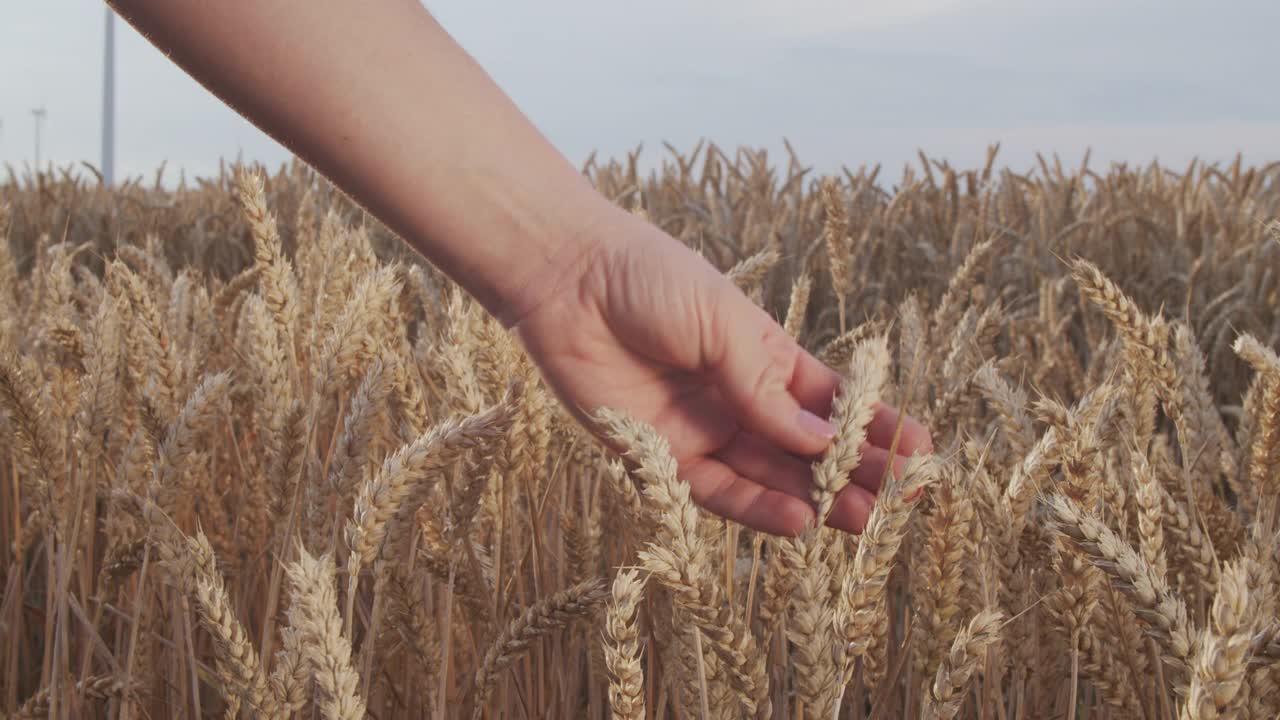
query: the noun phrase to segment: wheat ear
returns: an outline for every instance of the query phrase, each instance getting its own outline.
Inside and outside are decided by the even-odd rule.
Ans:
[[[973,675],[985,660],[987,647],[999,639],[1003,613],[996,609],[987,609],[979,612],[956,636],[947,654],[934,674],[932,683],[924,697],[922,717],[932,720],[950,720],[956,716],[965,698],[965,689]]]
[[[488,649],[476,673],[473,718],[477,720],[482,717],[488,698],[502,671],[526,653],[533,641],[584,616],[609,595],[603,580],[594,578],[555,593],[528,607],[507,625]]]
[[[641,648],[639,638],[638,607],[644,593],[644,581],[635,569],[624,569],[619,572],[612,585],[612,599],[605,617],[605,660],[610,678],[608,696],[613,716],[622,720],[645,720],[644,679],[641,663]]]
[[[313,558],[299,542],[297,560],[288,564],[286,570],[291,586],[291,600],[288,612],[289,625],[297,634],[298,645],[322,694],[320,709],[326,720],[359,720],[365,717],[365,705],[358,692],[359,676],[351,664],[351,643],[343,634],[337,603],[335,568],[329,555]]]

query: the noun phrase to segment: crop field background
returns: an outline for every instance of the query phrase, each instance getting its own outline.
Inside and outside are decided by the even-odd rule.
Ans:
[[[136,181],[108,189],[89,177],[52,173],[0,183],[0,711],[14,717],[513,718],[1274,718],[1280,710],[1279,530],[1280,454],[1280,166],[1094,167],[1045,159],[1027,175],[1000,169],[994,147],[986,167],[963,169],[926,157],[896,178],[869,168],[818,178],[794,158],[704,145],[641,173],[636,155],[583,168],[603,193],[699,250],[845,378],[835,409],[838,439],[815,467],[814,506],[826,508],[856,462],[873,402],[896,402],[931,426],[936,450],[885,481],[866,532],[853,536],[822,527],[790,539],[756,534],[696,509],[658,435],[623,415],[601,412],[625,456],[608,451],[564,413],[513,339],[458,290],[307,168],[229,168],[220,176],[172,188]]]

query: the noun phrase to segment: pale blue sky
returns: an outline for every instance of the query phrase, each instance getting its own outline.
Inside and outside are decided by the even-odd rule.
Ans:
[[[1004,141],[1003,161],[1026,168],[1037,150],[1059,153],[1073,165],[1090,144],[1097,162],[1162,160],[1180,166],[1196,155],[1222,160],[1241,150],[1253,162],[1280,161],[1280,97],[1273,85],[1278,63],[1272,36],[1280,26],[1280,3],[1273,0],[797,0],[648,0],[642,4],[599,0],[541,0],[535,4],[487,0],[428,0],[427,6],[575,163],[595,147],[605,155],[619,155],[643,140],[649,160],[659,159],[661,139],[686,149],[704,135],[722,144],[778,147],[788,137],[806,162],[826,169],[881,161],[897,171],[920,148],[963,165],[979,163],[988,141]],[[0,14],[0,162],[22,167],[34,154],[32,106],[47,108],[41,155],[57,164],[99,159],[103,5],[89,0],[9,1]],[[164,160],[193,174],[215,171],[219,157],[241,156],[276,164],[288,154],[206,93],[124,24],[118,23],[118,174],[150,174]]]

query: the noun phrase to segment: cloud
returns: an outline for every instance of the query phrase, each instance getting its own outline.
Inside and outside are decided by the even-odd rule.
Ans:
[[[1243,0],[1210,5],[1199,0],[854,0],[737,0],[651,0],[641,5],[598,0],[547,0],[534,4],[487,0],[429,0],[428,7],[568,156],[577,162],[593,149],[617,155],[644,139],[652,149],[663,138],[686,148],[705,135],[725,144],[772,145],[789,136],[809,161],[829,168],[870,158],[909,162],[917,145],[946,156],[980,156],[987,140],[1007,138],[1009,151],[1033,142],[1077,155],[1092,136],[1117,158],[1226,152],[1237,146],[1264,161],[1277,156],[1265,129],[1280,125],[1280,94],[1271,93],[1272,29],[1280,23],[1280,2]],[[0,63],[12,69],[0,87],[0,161],[21,164],[32,157],[31,107],[47,106],[43,155],[58,163],[98,160],[102,5],[94,0],[45,0],[40,3],[10,3],[0,23]],[[129,174],[149,173],[162,161],[196,174],[216,171],[218,159],[238,155],[275,164],[288,158],[287,152],[218,102],[124,24],[119,22],[118,169]]]

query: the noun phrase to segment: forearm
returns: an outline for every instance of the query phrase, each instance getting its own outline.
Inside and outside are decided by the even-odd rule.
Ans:
[[[111,0],[118,12],[203,85],[322,173],[472,293],[490,311],[509,321],[535,305],[551,279],[586,253],[591,236],[587,229],[607,212],[606,203],[415,0],[344,2],[329,0]]]

